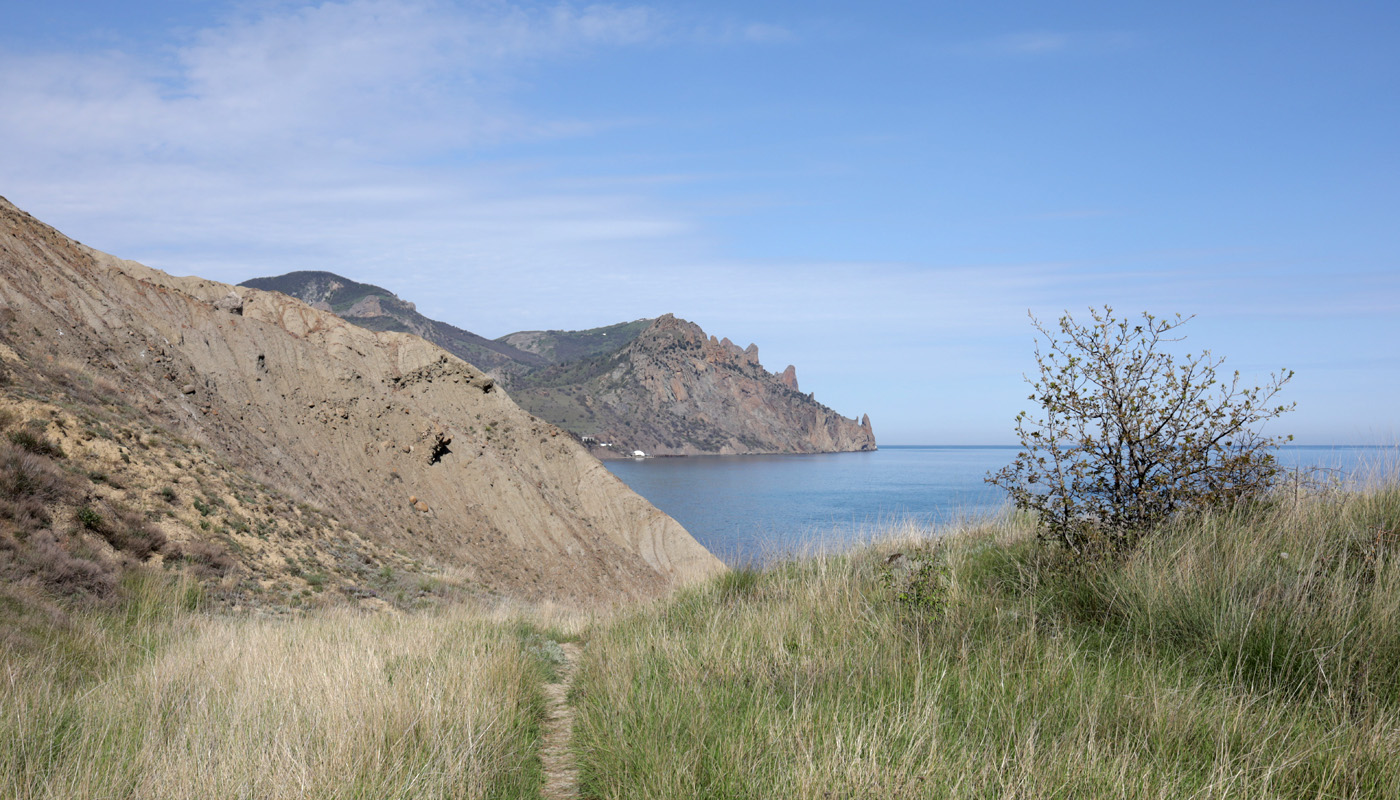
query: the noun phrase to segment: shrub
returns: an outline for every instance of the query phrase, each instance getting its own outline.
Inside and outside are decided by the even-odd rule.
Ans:
[[[64,458],[65,454],[60,447],[43,436],[32,431],[23,429],[11,432],[9,437],[11,442],[18,447],[33,454],[47,456],[55,458]]]
[[[0,514],[19,522],[21,517],[47,518],[43,511],[43,506],[66,497],[72,488],[72,483],[49,459],[4,442],[0,442]]]
[[[140,513],[120,506],[110,509],[106,516],[90,506],[84,505],[76,511],[75,518],[81,527],[99,535],[115,549],[144,561],[167,546],[167,540],[163,533],[152,527]]]
[[[184,545],[182,549],[173,549],[170,555],[182,559],[191,565],[196,576],[204,579],[222,576],[233,566],[233,560],[224,547],[213,541],[194,541]]]
[[[113,568],[97,559],[73,552],[70,542],[64,543],[53,531],[43,530],[32,535],[18,556],[18,568],[21,574],[34,576],[46,587],[60,594],[106,596],[115,588],[116,578]]]
[[[138,511],[119,507],[114,510],[116,524],[112,533],[108,536],[108,540],[114,547],[143,561],[164,550],[168,544],[167,538],[160,530],[152,526],[145,516]]]
[[[97,511],[89,506],[83,506],[76,511],[75,517],[77,521],[83,528],[97,532],[103,531],[105,524],[103,519]]]
[[[1047,342],[1043,352],[1038,341],[1035,352],[1039,374],[1029,398],[1040,407],[1038,417],[1021,411],[1015,422],[1022,449],[1011,464],[986,479],[1008,491],[1016,508],[1036,513],[1045,536],[1077,552],[1123,550],[1177,512],[1190,509],[1221,509],[1259,497],[1273,486],[1278,470],[1271,449],[1284,440],[1261,436],[1259,426],[1293,407],[1271,403],[1294,373],[1285,371],[1272,375],[1264,387],[1243,387],[1238,371],[1228,378],[1217,375],[1222,362],[1205,351],[1176,361],[1164,347],[1183,338],[1174,333],[1190,317],[1161,320],[1145,312],[1138,323],[1115,319],[1111,307],[1091,311],[1092,323],[1079,325],[1068,313],[1059,320],[1057,336],[1032,316],[1033,324]]]

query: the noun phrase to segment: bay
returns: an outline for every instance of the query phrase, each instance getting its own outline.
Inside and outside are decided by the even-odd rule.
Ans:
[[[817,548],[846,546],[870,535],[876,529],[910,522],[923,526],[939,526],[996,514],[1004,508],[1005,494],[982,479],[1011,461],[1019,449],[1014,446],[884,446],[875,452],[768,456],[706,456],[606,461],[606,467],[659,509],[676,519],[704,546],[731,565],[779,558]],[[1394,463],[1395,448],[1360,446],[1290,446],[1279,449],[1279,461],[1286,467],[1322,468],[1339,478],[1364,477]]]

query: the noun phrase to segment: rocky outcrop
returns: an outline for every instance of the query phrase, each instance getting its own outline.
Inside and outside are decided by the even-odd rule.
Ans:
[[[217,453],[222,462],[303,502],[326,509],[378,548],[449,570],[488,594],[586,604],[649,597],[723,568],[676,523],[633,493],[563,431],[524,412],[482,371],[416,336],[367,330],[283,294],[171,275],[83,247],[0,199],[0,338],[18,365],[66,364],[110,389],[128,414],[159,423]]]
[[[511,382],[510,391],[521,405],[541,417],[567,419],[571,430],[610,445],[613,452],[628,453],[638,450],[654,455],[738,454],[839,452],[877,449],[868,415],[861,423],[843,416],[798,391],[795,368],[790,366],[781,374],[768,373],[761,365],[757,345],[740,348],[728,339],[709,338],[697,325],[669,314],[656,319],[627,345],[606,356],[562,364]]]
[[[784,371],[778,376],[780,381],[789,389],[795,392],[799,392],[799,387],[796,375],[795,365],[788,365]],[[866,419],[868,423],[868,415]]]

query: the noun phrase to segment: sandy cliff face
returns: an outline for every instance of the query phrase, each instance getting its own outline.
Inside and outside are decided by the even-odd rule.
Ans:
[[[79,365],[121,393],[123,404],[207,445],[232,466],[326,510],[374,544],[411,558],[458,568],[475,584],[500,594],[584,603],[651,596],[722,568],[687,532],[616,479],[568,435],[520,410],[494,381],[473,366],[414,336],[366,330],[278,293],[173,276],[78,245],[0,198],[0,335],[16,368],[57,360]]]
[[[556,373],[544,372],[533,382],[512,384],[521,404],[541,415],[580,420],[579,430],[630,454],[634,449],[658,455],[843,452],[877,449],[869,418],[858,421],[844,417],[799,391],[794,367],[775,375],[762,368],[755,344],[743,350],[729,341],[706,336],[699,326],[668,314],[657,319],[618,352],[578,365],[562,365]]]

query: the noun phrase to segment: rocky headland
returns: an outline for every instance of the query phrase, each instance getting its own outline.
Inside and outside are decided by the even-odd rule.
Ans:
[[[519,404],[542,418],[554,420],[597,443],[596,448],[624,455],[640,450],[650,455],[809,453],[875,450],[876,444],[869,417],[857,420],[845,417],[800,391],[794,365],[772,374],[761,365],[757,345],[741,348],[728,340],[709,336],[697,325],[669,314],[646,322],[629,342],[612,351],[509,378],[509,389]],[[519,342],[519,333],[506,339]]]

